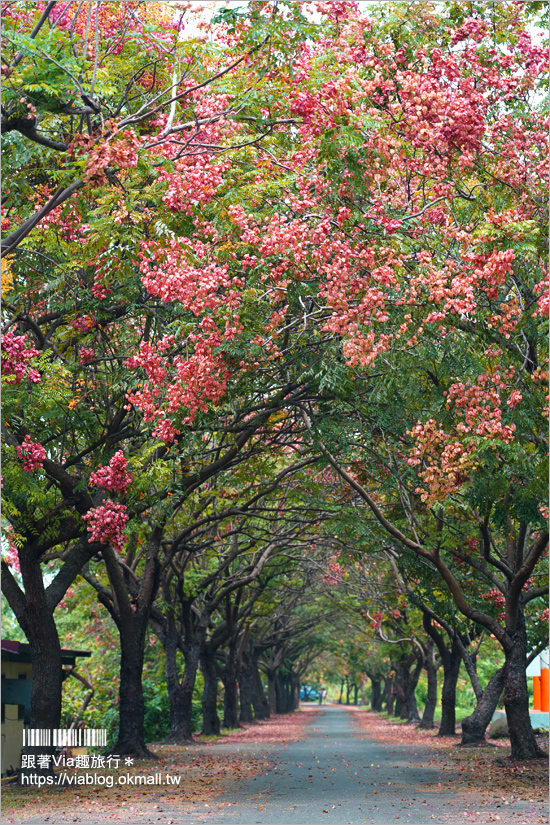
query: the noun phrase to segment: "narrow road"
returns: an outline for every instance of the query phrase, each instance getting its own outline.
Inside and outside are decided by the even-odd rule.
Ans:
[[[225,791],[223,808],[219,798],[212,801],[210,813],[200,816],[201,821],[231,825],[316,825],[323,823],[338,825],[373,823],[384,825],[395,822],[425,825],[432,820],[441,823],[446,808],[451,813],[455,792],[438,786],[440,778],[436,769],[411,767],[411,749],[394,749],[366,739],[354,725],[344,707],[325,705],[307,730],[308,738],[268,754],[274,764],[262,775],[242,782],[232,791]],[[424,751],[423,761],[429,757],[429,751]],[[189,820],[185,817],[178,822]]]
[[[97,794],[97,803],[83,800],[77,788],[70,802],[37,815],[41,809],[9,811],[4,821],[25,825],[49,825],[65,823],[108,824],[114,820],[117,825],[273,825],[403,825],[455,825],[464,823],[509,825],[527,823],[548,823],[545,811],[520,798],[502,808],[501,800],[492,797],[489,786],[483,802],[479,789],[470,790],[461,778],[447,767],[440,771],[429,763],[437,754],[426,746],[391,746],[372,741],[353,723],[353,715],[342,706],[323,706],[305,730],[303,739],[286,745],[227,742],[217,744],[207,751],[203,745],[193,748],[193,764],[200,764],[201,752],[215,768],[216,758],[235,760],[235,780],[212,781],[212,770],[207,776],[209,794],[196,800],[182,788],[164,785],[143,793],[125,788]],[[249,758],[262,767],[262,773],[239,780],[239,762]],[[35,800],[49,792],[36,789]]]

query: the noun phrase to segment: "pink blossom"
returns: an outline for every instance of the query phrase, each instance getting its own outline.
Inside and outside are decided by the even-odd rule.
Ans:
[[[30,437],[27,434],[21,446],[17,445],[16,449],[19,460],[21,461],[25,472],[30,473],[42,465],[46,457],[46,452],[44,448],[40,443],[31,441]]]
[[[36,384],[41,381],[41,376],[38,371],[30,367],[29,362],[41,353],[36,348],[32,347],[27,347],[24,336],[16,336],[12,330],[8,330],[8,332],[1,337],[1,347],[3,352],[2,365],[2,370],[4,374],[6,383],[19,383],[25,378]]]
[[[79,351],[79,364],[83,365],[84,364],[88,363],[94,359],[95,354],[93,349],[88,347],[81,347]]]
[[[90,475],[89,482],[90,486],[95,485],[106,489],[113,492],[117,492],[121,493],[126,492],[128,486],[132,480],[133,476],[126,472],[127,465],[127,461],[122,451],[118,450],[114,455],[107,466],[102,466]]]
[[[13,539],[13,526],[8,524],[5,529],[5,534],[8,544],[7,548],[3,545],[2,552],[2,560],[9,566],[14,568],[18,573],[20,570],[20,566],[18,549]]]
[[[108,500],[104,504],[92,509],[82,517],[87,523],[91,541],[109,545],[119,553],[123,551],[126,540],[124,530],[129,519],[126,506],[120,503]]]

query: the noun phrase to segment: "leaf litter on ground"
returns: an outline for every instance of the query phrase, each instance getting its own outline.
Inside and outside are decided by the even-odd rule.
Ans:
[[[373,712],[367,708],[351,706],[346,709],[352,712],[356,726],[370,738],[389,746],[396,746],[410,751],[409,761],[415,766],[436,768],[438,781],[422,788],[426,794],[441,792],[444,788],[453,792],[465,822],[499,822],[503,825],[518,821],[527,825],[548,822],[548,761],[543,759],[520,762],[510,762],[510,744],[508,739],[488,740],[489,747],[459,748],[460,735],[439,737],[437,729],[423,730],[417,726]],[[539,745],[548,753],[548,733],[536,737]],[[515,803],[521,803],[521,814],[515,814],[512,809]],[[445,816],[439,811],[438,820],[445,823]]]
[[[13,785],[2,788],[2,821],[16,823],[22,819],[41,818],[44,823],[90,821],[96,822],[140,820],[151,815],[162,825],[168,825],[177,809],[193,805],[205,812],[214,797],[224,807],[223,796],[242,781],[256,775],[262,775],[271,765],[268,748],[262,752],[263,746],[285,745],[303,738],[304,730],[316,712],[316,708],[306,707],[297,712],[243,726],[239,729],[222,731],[223,735],[217,738],[196,736],[195,742],[178,745],[149,743],[156,759],[142,760],[136,759],[131,767],[126,767],[122,759],[118,769],[67,769],[67,774],[94,773],[113,777],[113,788],[95,785],[68,785],[43,789]],[[122,774],[153,776],[160,773],[180,778],[178,785],[119,785],[118,780]]]

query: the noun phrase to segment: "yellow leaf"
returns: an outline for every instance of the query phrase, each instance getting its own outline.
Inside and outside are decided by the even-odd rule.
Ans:
[[[7,256],[2,259],[0,264],[1,270],[1,288],[2,294],[8,293],[12,288],[14,277],[11,269],[11,265],[14,256]]]

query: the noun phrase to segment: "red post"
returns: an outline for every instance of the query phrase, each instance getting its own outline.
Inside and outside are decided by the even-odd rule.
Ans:
[[[533,676],[533,709],[537,711],[541,711],[541,680],[540,676]]]
[[[549,712],[549,671],[548,667],[544,668],[541,668],[541,675],[540,679],[541,689],[541,708],[540,708],[542,712]]]

